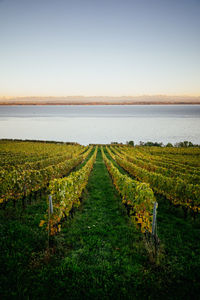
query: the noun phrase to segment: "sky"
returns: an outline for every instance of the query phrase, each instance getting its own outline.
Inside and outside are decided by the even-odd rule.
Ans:
[[[160,94],[171,95],[183,95],[200,96],[200,0],[53,0],[0,0],[0,96],[73,96],[77,95],[88,96],[127,96]]]

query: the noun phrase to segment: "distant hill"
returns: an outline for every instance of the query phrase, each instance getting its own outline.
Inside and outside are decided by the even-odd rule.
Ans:
[[[126,105],[135,105],[139,104],[143,105],[158,104],[162,105],[163,104],[200,104],[200,96],[195,97],[189,96],[176,96],[156,95],[148,96],[123,96],[119,97],[97,96],[93,96],[88,97],[80,96],[54,97],[0,97],[0,105]]]

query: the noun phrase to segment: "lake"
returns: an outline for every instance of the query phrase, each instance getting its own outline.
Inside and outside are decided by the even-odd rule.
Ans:
[[[132,140],[136,143],[140,141],[154,141],[166,143],[169,142],[173,143],[186,140],[200,144],[200,105],[114,105],[84,106],[80,105],[64,106],[60,105],[56,106],[51,105],[45,106],[25,106],[0,106],[0,138],[36,139],[43,140],[49,140],[73,142],[77,142],[86,145],[90,143],[97,143],[124,142]]]

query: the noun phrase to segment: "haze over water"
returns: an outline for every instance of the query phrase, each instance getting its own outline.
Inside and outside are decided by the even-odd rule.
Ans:
[[[186,140],[200,144],[200,106],[196,105],[154,105],[114,106],[103,105],[99,106],[0,106],[0,138],[51,140],[71,142],[77,142],[86,145],[90,143],[97,143],[124,142],[132,140],[136,143],[140,141],[156,141],[165,143],[169,142],[174,143]]]

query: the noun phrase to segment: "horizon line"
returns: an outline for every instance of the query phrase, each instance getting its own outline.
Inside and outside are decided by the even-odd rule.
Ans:
[[[18,98],[60,98],[58,97],[65,98],[79,98],[77,97],[84,98],[98,98],[96,97],[103,98],[126,98],[145,97],[184,97],[189,97],[196,98],[200,97],[200,94],[177,94],[146,94],[128,95],[122,95],[118,96],[114,95],[80,95],[76,94],[78,95],[29,95],[11,96],[0,95],[0,99],[9,100],[9,99]]]

